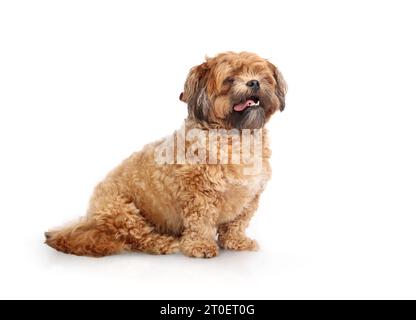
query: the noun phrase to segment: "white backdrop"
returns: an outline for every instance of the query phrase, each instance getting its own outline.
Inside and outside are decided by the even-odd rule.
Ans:
[[[415,88],[416,60],[414,1],[100,1],[16,1],[0,1],[0,284],[0,298],[231,298],[416,298],[416,211]],[[128,254],[100,259],[70,256],[58,253],[43,244],[43,231],[83,215],[93,187],[110,169],[146,143],[170,133],[179,126],[186,115],[186,105],[177,100],[189,68],[203,61],[204,56],[228,50],[256,52],[279,66],[288,83],[287,108],[268,124],[272,137],[274,175],[248,232],[262,245],[258,253],[234,253],[222,251],[219,257],[209,260],[190,259],[181,255],[159,256]]]

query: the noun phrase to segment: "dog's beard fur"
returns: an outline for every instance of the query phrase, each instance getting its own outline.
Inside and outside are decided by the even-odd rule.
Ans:
[[[233,128],[242,129],[259,129],[263,127],[266,121],[264,109],[261,107],[250,107],[241,112],[233,112],[230,116],[230,122]]]

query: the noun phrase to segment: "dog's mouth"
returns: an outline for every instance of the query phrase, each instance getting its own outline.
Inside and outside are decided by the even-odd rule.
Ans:
[[[233,105],[233,110],[237,112],[241,112],[248,108],[253,107],[259,107],[260,105],[260,100],[258,96],[251,96],[240,102],[238,103]]]

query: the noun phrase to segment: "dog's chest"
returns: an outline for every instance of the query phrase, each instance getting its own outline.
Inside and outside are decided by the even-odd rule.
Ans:
[[[225,189],[222,195],[221,207],[219,213],[218,224],[226,223],[231,221],[241,214],[242,214],[243,210],[248,207],[256,196],[264,190],[270,175],[269,168],[265,167],[259,174],[253,175],[241,176],[237,177],[233,175],[227,176],[225,183]]]

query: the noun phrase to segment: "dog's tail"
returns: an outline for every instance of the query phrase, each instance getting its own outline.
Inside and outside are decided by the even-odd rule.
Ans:
[[[85,219],[61,229],[45,232],[46,244],[59,251],[76,255],[87,256],[100,257],[117,253],[122,251],[125,249],[125,245],[123,241],[115,239],[116,238],[96,228],[95,224],[93,221]]]
[[[82,256],[87,256],[100,257],[115,254],[124,251],[136,251],[145,252],[153,254],[163,254],[174,253],[179,250],[179,242],[177,237],[156,232],[152,226],[141,216],[137,214],[134,218],[136,223],[135,228],[123,235],[108,231],[97,225],[97,221],[89,217],[85,218],[79,222],[57,230],[45,232],[46,244],[55,249],[62,252]]]

